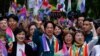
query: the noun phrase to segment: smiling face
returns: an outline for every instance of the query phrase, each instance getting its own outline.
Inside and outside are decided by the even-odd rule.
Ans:
[[[19,42],[23,42],[25,39],[25,32],[23,31],[19,33],[16,35],[17,42],[18,41]]]
[[[33,35],[34,31],[35,31],[36,27],[35,25],[31,25],[29,29],[30,31],[30,35]]]
[[[69,33],[65,35],[64,40],[66,44],[72,44],[73,38],[71,34]]]
[[[60,28],[56,26],[54,30],[54,34],[58,36],[61,32],[61,29]]]
[[[45,29],[45,33],[49,36],[52,36],[53,34],[54,28],[52,23],[48,23]]]
[[[4,20],[0,21],[0,29],[4,31],[7,29],[8,25],[7,24],[7,20],[6,19],[2,19]]]
[[[13,31],[17,26],[17,21],[12,18],[11,17],[8,21],[9,28],[10,27]]]

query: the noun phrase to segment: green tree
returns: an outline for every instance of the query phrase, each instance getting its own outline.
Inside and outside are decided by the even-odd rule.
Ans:
[[[100,3],[99,5],[100,1],[100,0],[87,0],[86,3],[86,11],[87,15],[89,15],[91,17],[96,18],[100,18]]]

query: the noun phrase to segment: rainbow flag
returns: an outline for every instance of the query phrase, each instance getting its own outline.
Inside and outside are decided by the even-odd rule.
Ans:
[[[20,10],[20,16],[23,16],[25,20],[26,17],[27,11],[27,10],[25,5],[23,5],[23,6]]]
[[[2,56],[8,56],[6,48],[3,44],[1,40],[0,42],[0,49],[2,53]]]
[[[65,43],[63,43],[63,48],[61,50],[54,54],[54,56],[69,56],[69,53]]]
[[[76,47],[74,43],[73,45],[70,49],[70,56],[88,56],[88,46],[85,42],[81,48],[80,46],[80,50],[77,46]],[[77,50],[79,49],[79,51]]]
[[[16,11],[17,7],[17,4],[14,2],[13,1],[10,5],[8,13],[8,15],[12,14],[16,14],[16,13],[17,9]]]
[[[44,51],[50,51],[50,49],[47,42],[46,37],[46,35],[44,33],[42,36],[42,42]],[[58,41],[54,36],[54,52],[57,53],[55,52],[59,51],[59,46]]]
[[[68,51],[65,43],[63,43],[63,49],[62,50],[65,55],[67,52]]]
[[[13,34],[12,30],[8,27],[6,30],[6,37],[9,43],[10,42],[14,42],[15,40],[14,34]]]

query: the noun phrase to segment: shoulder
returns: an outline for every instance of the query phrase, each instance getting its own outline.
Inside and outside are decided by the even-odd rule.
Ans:
[[[61,49],[60,51],[59,51],[56,53],[54,54],[58,56],[63,56],[63,53]]]
[[[25,47],[30,47],[31,49],[31,46],[27,44],[25,44]]]
[[[25,50],[28,51],[33,51],[32,47],[30,45],[26,44],[25,45]]]
[[[95,45],[94,48],[97,49],[99,48],[100,50],[100,45]]]
[[[96,45],[92,48],[92,52],[99,52],[100,50],[100,45]]]

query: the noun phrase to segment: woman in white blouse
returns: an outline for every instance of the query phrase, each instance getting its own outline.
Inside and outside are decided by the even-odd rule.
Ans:
[[[33,53],[32,47],[24,42],[25,38],[25,31],[23,29],[17,28],[16,30],[15,28],[14,34],[16,38],[16,41],[10,45],[8,50],[9,54],[8,56],[33,56],[34,52]]]

